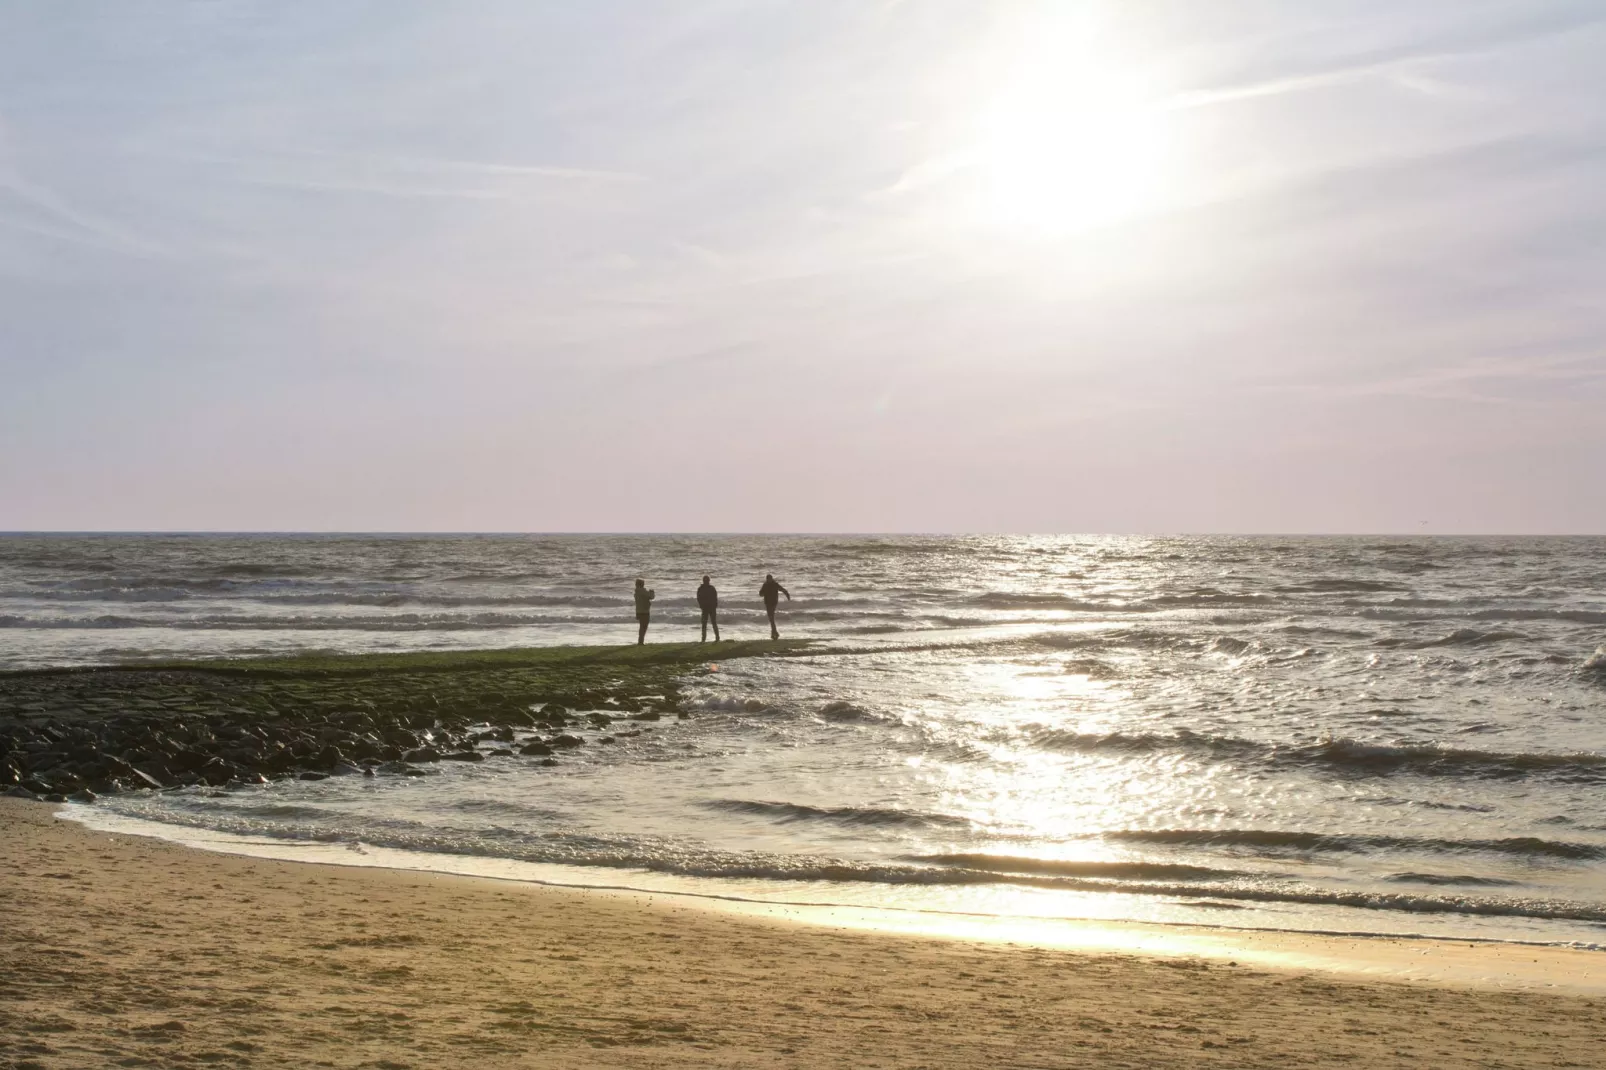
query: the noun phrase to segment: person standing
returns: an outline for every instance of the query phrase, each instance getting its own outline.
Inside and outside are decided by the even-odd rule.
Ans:
[[[717,621],[717,590],[711,583],[709,575],[703,575],[701,584],[696,591],[696,599],[701,611],[701,641],[706,642],[709,627],[712,623],[716,643],[720,641],[719,627]]]
[[[779,638],[775,620],[775,615],[778,604],[779,596],[784,594],[789,602],[790,595],[786,588],[776,581],[772,574],[767,574],[766,579],[759,592],[764,603],[770,626],[772,641]]]
[[[651,603],[655,597],[655,592],[651,589],[646,588],[643,579],[639,578],[635,581],[634,599],[636,615],[639,624],[638,645],[643,645],[650,620],[650,613]]]

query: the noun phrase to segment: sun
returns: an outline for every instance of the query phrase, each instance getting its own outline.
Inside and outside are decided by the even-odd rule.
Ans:
[[[1167,119],[1139,65],[1084,26],[1070,25],[1046,33],[1023,45],[1007,76],[980,116],[978,137],[971,159],[978,213],[986,222],[1013,229],[1051,235],[1079,231],[1120,221],[1155,209],[1165,198],[1169,164]]]

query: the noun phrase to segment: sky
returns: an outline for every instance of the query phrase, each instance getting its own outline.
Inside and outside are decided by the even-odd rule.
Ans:
[[[20,0],[0,4],[0,530],[1364,532],[1606,533],[1606,7],[1595,0],[963,2],[943,0],[481,0],[449,5],[427,0]]]

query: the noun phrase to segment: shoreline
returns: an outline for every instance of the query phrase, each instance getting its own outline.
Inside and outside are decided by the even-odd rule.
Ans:
[[[34,802],[0,800],[0,1020],[0,1065],[55,1069],[89,1064],[422,1067],[468,1059],[485,1066],[1081,1066],[1092,1060],[1131,1067],[1336,1065],[1407,1066],[1566,1065],[1606,1068],[1606,999],[1423,981],[1407,984],[1201,957],[1015,946],[1003,942],[857,929],[695,908],[670,896],[587,892],[470,877],[247,858],[89,830]]]
[[[98,833],[153,839],[185,849],[298,864],[438,875],[647,900],[661,898],[715,914],[804,925],[1048,949],[1242,962],[1268,968],[1308,970],[1339,977],[1606,996],[1606,947],[1485,937],[1448,937],[1429,934],[1315,930],[1105,918],[1000,915],[921,908],[757,899],[715,890],[713,881],[685,877],[644,887],[628,883],[637,871],[617,870],[617,882],[596,883],[600,873],[593,869],[492,858],[429,854],[363,845],[358,861],[347,845],[309,843],[269,844],[228,833],[118,816],[98,824],[93,808],[56,810],[57,817]]]

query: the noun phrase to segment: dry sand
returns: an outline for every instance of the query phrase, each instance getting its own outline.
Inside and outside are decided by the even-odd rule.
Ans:
[[[731,916],[657,898],[610,896],[471,878],[261,860],[201,852],[146,839],[97,833],[56,819],[45,805],[0,798],[0,1068],[217,1065],[376,1067],[1194,1067],[1606,1067],[1606,1001],[1597,997],[1336,979],[1334,975],[1235,967],[1216,962],[1027,948],[804,926]]]

